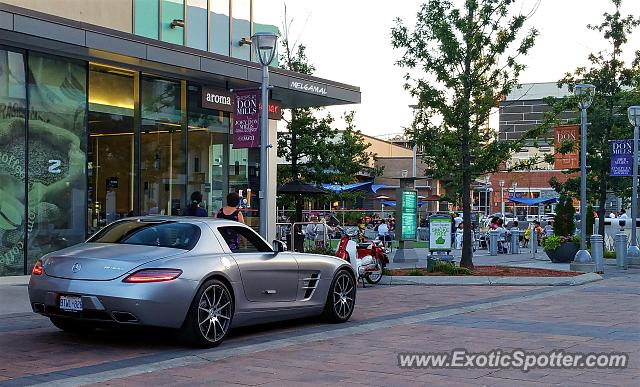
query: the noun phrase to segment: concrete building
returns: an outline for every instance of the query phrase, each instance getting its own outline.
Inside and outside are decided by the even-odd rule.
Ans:
[[[249,43],[254,32],[277,31],[276,26],[255,23],[252,0],[120,0],[98,1],[74,0],[0,0],[0,275],[27,274],[36,260],[46,253],[80,242],[109,222],[131,215],[166,214],[180,215],[189,204],[191,192],[201,191],[209,215],[218,210],[228,192],[241,192],[248,202],[245,218],[250,226],[258,227],[259,191],[265,191],[268,211],[275,214],[275,177],[266,188],[259,185],[260,160],[258,148],[233,149],[233,110],[231,89],[257,88],[261,81],[261,72]],[[280,109],[360,103],[360,88],[273,67],[271,72],[269,143],[275,144]],[[269,149],[269,174],[276,176],[276,147]],[[268,235],[275,235],[275,215],[268,230]]]

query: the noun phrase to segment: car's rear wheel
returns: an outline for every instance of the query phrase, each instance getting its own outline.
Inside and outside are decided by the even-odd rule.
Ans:
[[[323,313],[323,316],[327,321],[335,323],[342,323],[348,321],[352,314],[355,305],[356,289],[355,278],[345,270],[340,270],[333,279],[327,297],[327,299]]]
[[[225,339],[230,327],[234,312],[234,301],[230,291],[224,283],[218,280],[214,279],[206,282],[199,289],[193,301],[184,324],[179,333],[180,337],[189,344],[200,347],[213,347],[218,345]]]
[[[88,322],[76,320],[71,318],[59,317],[50,316],[50,320],[54,326],[61,330],[72,333],[87,333],[92,331],[96,328],[94,325]]]

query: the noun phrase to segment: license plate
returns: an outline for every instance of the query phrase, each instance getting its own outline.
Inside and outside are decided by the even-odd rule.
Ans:
[[[60,296],[59,302],[59,306],[61,310],[68,311],[82,311],[83,307],[82,306],[82,300],[80,297],[66,296]]]

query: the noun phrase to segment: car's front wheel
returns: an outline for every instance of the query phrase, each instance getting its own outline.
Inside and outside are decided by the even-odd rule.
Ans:
[[[340,270],[334,278],[331,284],[323,313],[323,317],[330,322],[339,323],[348,321],[353,311],[355,305],[356,287],[354,277],[345,270]]]
[[[230,328],[234,312],[234,301],[230,291],[224,283],[218,280],[214,279],[206,282],[199,289],[193,301],[184,324],[179,333],[181,338],[190,344],[199,347],[213,347],[219,345],[225,338]]]

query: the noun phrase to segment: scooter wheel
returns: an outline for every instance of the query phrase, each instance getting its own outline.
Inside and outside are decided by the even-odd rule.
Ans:
[[[369,273],[365,276],[365,280],[370,284],[377,284],[381,281],[382,275],[382,266],[378,260],[376,271],[367,272]]]

